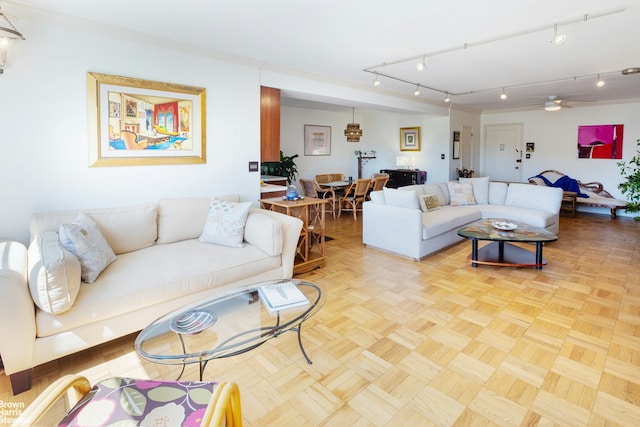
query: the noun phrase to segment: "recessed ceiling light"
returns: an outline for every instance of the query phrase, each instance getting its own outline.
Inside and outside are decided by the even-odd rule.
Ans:
[[[624,75],[636,74],[640,73],[640,67],[631,67],[629,68],[624,69],[620,72]]]

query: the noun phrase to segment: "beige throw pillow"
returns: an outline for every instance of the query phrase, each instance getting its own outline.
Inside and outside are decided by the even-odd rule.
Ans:
[[[456,206],[475,205],[476,201],[474,197],[473,188],[470,183],[448,182],[448,186],[450,198],[450,206]]]
[[[225,246],[242,248],[244,245],[243,241],[245,225],[251,204],[251,202],[238,203],[220,200],[214,198],[211,201],[206,222],[202,233],[198,239],[200,242],[217,244]]]
[[[59,235],[62,246],[68,250],[76,256],[80,262],[82,279],[87,283],[93,283],[104,269],[116,259],[114,252],[92,219],[84,213],[80,213],[72,223],[68,224],[61,224],[59,231]]]
[[[81,282],[81,268],[78,258],[62,246],[59,240],[57,231],[45,231],[35,236],[28,249],[29,287],[34,303],[42,310],[51,314],[60,314],[71,308],[75,301],[79,291]]]
[[[423,212],[427,212],[439,209],[440,208],[440,204],[437,196],[433,194],[429,194],[427,195],[422,195],[418,196],[419,204],[420,202],[420,207]]]

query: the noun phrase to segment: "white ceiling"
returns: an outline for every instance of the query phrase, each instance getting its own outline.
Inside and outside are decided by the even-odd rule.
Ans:
[[[363,71],[367,69],[422,85],[420,100],[442,103],[445,92],[450,92],[453,104],[481,111],[529,109],[541,108],[548,96],[557,95],[569,106],[583,103],[640,100],[640,74],[622,76],[620,70],[630,67],[640,67],[640,1],[636,0],[417,0],[204,0],[14,0],[10,1],[92,21],[101,22],[253,59],[267,67],[277,67],[341,81],[349,85],[365,85],[373,90],[388,91],[411,96],[417,86],[382,77],[380,86],[373,88],[374,74]],[[395,63],[400,60],[426,55],[426,70],[419,72],[415,66],[417,60]],[[558,32],[568,35],[562,46],[553,45],[554,24],[558,24]],[[607,84],[598,90],[595,85],[598,73]],[[499,99],[503,87],[508,96],[506,100]]]

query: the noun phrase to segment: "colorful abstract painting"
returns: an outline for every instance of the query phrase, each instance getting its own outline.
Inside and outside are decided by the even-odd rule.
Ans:
[[[578,126],[578,158],[607,159],[622,159],[623,135],[624,125],[620,124],[614,124],[610,125],[600,125]]]

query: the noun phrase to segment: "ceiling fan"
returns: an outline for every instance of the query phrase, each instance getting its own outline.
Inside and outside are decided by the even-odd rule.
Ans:
[[[553,112],[554,111],[558,111],[564,107],[570,108],[571,106],[567,105],[563,105],[563,101],[558,96],[554,95],[547,97],[547,101],[544,104],[544,110]]]

